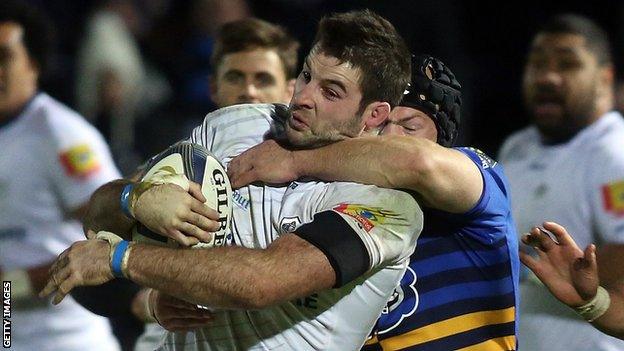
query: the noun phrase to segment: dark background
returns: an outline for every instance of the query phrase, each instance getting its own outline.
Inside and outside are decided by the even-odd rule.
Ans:
[[[531,38],[541,23],[556,13],[573,12],[588,16],[596,21],[608,31],[614,48],[614,55],[617,67],[622,67],[624,5],[617,1],[586,1],[548,2],[544,1],[490,2],[468,1],[411,1],[407,0],[385,1],[348,0],[342,1],[314,0],[248,0],[247,3],[255,16],[283,25],[302,42],[300,57],[309,49],[318,19],[325,13],[361,8],[370,8],[390,20],[405,38],[413,52],[429,53],[440,58],[451,67],[463,86],[463,129],[460,135],[460,144],[476,146],[495,156],[505,136],[529,123],[523,111],[520,92],[523,64]],[[167,8],[159,17],[152,20],[148,29],[137,39],[147,62],[162,70],[176,93],[180,91],[181,81],[179,71],[185,64],[208,65],[205,58],[182,57],[175,43],[182,42],[194,34],[187,24],[192,11],[191,1],[157,1]],[[54,68],[43,85],[48,93],[73,106],[72,85],[76,50],[82,34],[85,21],[93,10],[100,5],[100,1],[32,0],[51,16],[57,28],[57,52],[54,58]],[[212,106],[208,103],[196,104],[194,109],[177,93],[171,102],[148,118],[150,125],[161,119],[171,121],[170,125],[179,125],[178,120],[200,121]],[[148,133],[137,139],[139,143],[151,143],[157,137],[160,145],[175,137]],[[140,8],[150,1],[135,1]],[[136,133],[141,134],[141,123]]]

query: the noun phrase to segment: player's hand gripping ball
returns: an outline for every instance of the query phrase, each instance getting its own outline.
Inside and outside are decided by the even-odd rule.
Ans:
[[[207,149],[200,145],[188,142],[180,142],[173,145],[150,161],[146,168],[146,172],[142,179],[142,183],[162,184],[167,183],[174,183],[183,187],[187,179],[199,184],[206,200],[205,204],[219,213],[219,229],[213,233],[210,241],[197,243],[193,248],[205,248],[216,247],[225,245],[229,229],[232,213],[232,191],[228,177],[224,168],[218,160]],[[146,243],[163,246],[178,247],[179,245],[175,240],[157,234],[139,222],[132,230],[132,237],[134,242]]]

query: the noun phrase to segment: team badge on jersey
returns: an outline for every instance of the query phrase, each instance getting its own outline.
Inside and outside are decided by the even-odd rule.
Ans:
[[[297,227],[301,224],[301,219],[297,216],[295,217],[285,217],[280,220],[280,228],[283,233],[289,233],[294,232]]]
[[[602,189],[604,206],[607,211],[615,214],[619,216],[624,216],[624,180],[618,181],[603,185]]]
[[[414,285],[416,281],[416,274],[409,265],[398,287],[396,287],[386,306],[382,311],[377,323],[376,330],[377,334],[383,334],[393,329],[400,324],[402,320],[412,315],[417,309],[419,297],[416,289]]]
[[[397,222],[406,220],[397,214],[391,211],[388,211],[378,207],[369,207],[364,205],[354,204],[341,204],[332,209],[336,211],[347,215],[357,220],[364,230],[368,232],[376,225],[385,223],[389,221],[393,221]]]
[[[60,154],[60,160],[66,172],[69,176],[80,177],[84,177],[96,171],[100,168],[100,164],[96,154],[88,144],[81,144],[72,147]]]

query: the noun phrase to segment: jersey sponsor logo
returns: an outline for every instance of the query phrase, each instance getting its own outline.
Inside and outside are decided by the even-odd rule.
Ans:
[[[282,232],[285,233],[289,233],[294,232],[294,231],[301,223],[300,217],[296,216],[294,217],[285,217],[280,220],[280,224],[279,226]]]
[[[414,314],[418,305],[419,297],[416,289],[414,285],[416,281],[416,274],[409,265],[399,285],[395,290],[381,313],[376,326],[375,334],[383,334],[388,332],[396,327],[406,318]]]
[[[100,168],[100,164],[96,154],[88,144],[80,144],[70,148],[60,154],[60,160],[67,175],[75,177],[85,177],[99,170]]]
[[[491,158],[481,150],[471,147],[467,147],[467,149],[473,151],[478,157],[481,163],[481,165],[483,169],[492,168],[496,166],[497,162]]]
[[[407,221],[396,213],[391,211],[385,210],[379,207],[373,207],[357,204],[340,204],[332,209],[336,211],[347,215],[357,220],[364,230],[368,232],[378,224],[402,222]]]
[[[234,190],[232,194],[232,199],[235,204],[239,207],[245,210],[248,210],[250,202],[250,200],[246,198],[241,194],[239,190]]]
[[[618,216],[624,216],[624,179],[619,181],[613,182],[602,186],[603,202],[605,210]]]

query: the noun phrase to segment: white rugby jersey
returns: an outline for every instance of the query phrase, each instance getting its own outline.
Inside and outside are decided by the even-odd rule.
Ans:
[[[111,159],[109,151],[100,134],[77,114],[47,95],[40,92],[17,117],[0,126],[0,217],[0,269],[6,272],[17,269],[26,269],[50,263],[64,250],[75,241],[84,239],[81,224],[77,221],[68,219],[68,210],[75,209],[87,202],[92,192],[103,184],[120,176]],[[107,320],[88,312],[68,296],[62,304],[54,306],[45,301],[34,302],[27,308],[14,308],[12,312],[12,350],[117,350],[118,346],[112,334]]]
[[[539,131],[533,125],[510,136],[502,147],[499,159],[504,166],[510,184],[513,215],[520,235],[529,231],[532,226],[539,225],[547,220],[558,222],[567,228],[581,249],[592,243],[599,245],[611,243],[624,244],[624,120],[618,112],[609,112],[594,123],[581,131],[567,143],[550,146],[541,144]],[[603,334],[577,316],[572,310],[555,300],[543,285],[537,283],[532,275],[521,285],[521,309],[519,344],[521,349],[532,350],[609,350],[624,350],[624,342]]]
[[[401,278],[422,227],[422,212],[413,198],[405,192],[350,183],[294,182],[287,187],[275,187],[250,185],[235,191],[232,230],[234,244],[252,248],[266,248],[280,235],[292,231],[313,220],[314,214],[327,213],[338,214],[340,219],[356,232],[370,258],[369,272],[342,287],[320,292],[307,297],[262,310],[225,310],[215,312],[215,319],[208,327],[189,333],[168,333],[162,349],[171,350],[359,350],[383,307]],[[238,105],[219,110],[209,114],[203,124],[194,130],[191,140],[207,147],[227,165],[234,156],[261,142],[272,127],[272,116],[285,107],[281,105],[259,104],[255,105]]]

